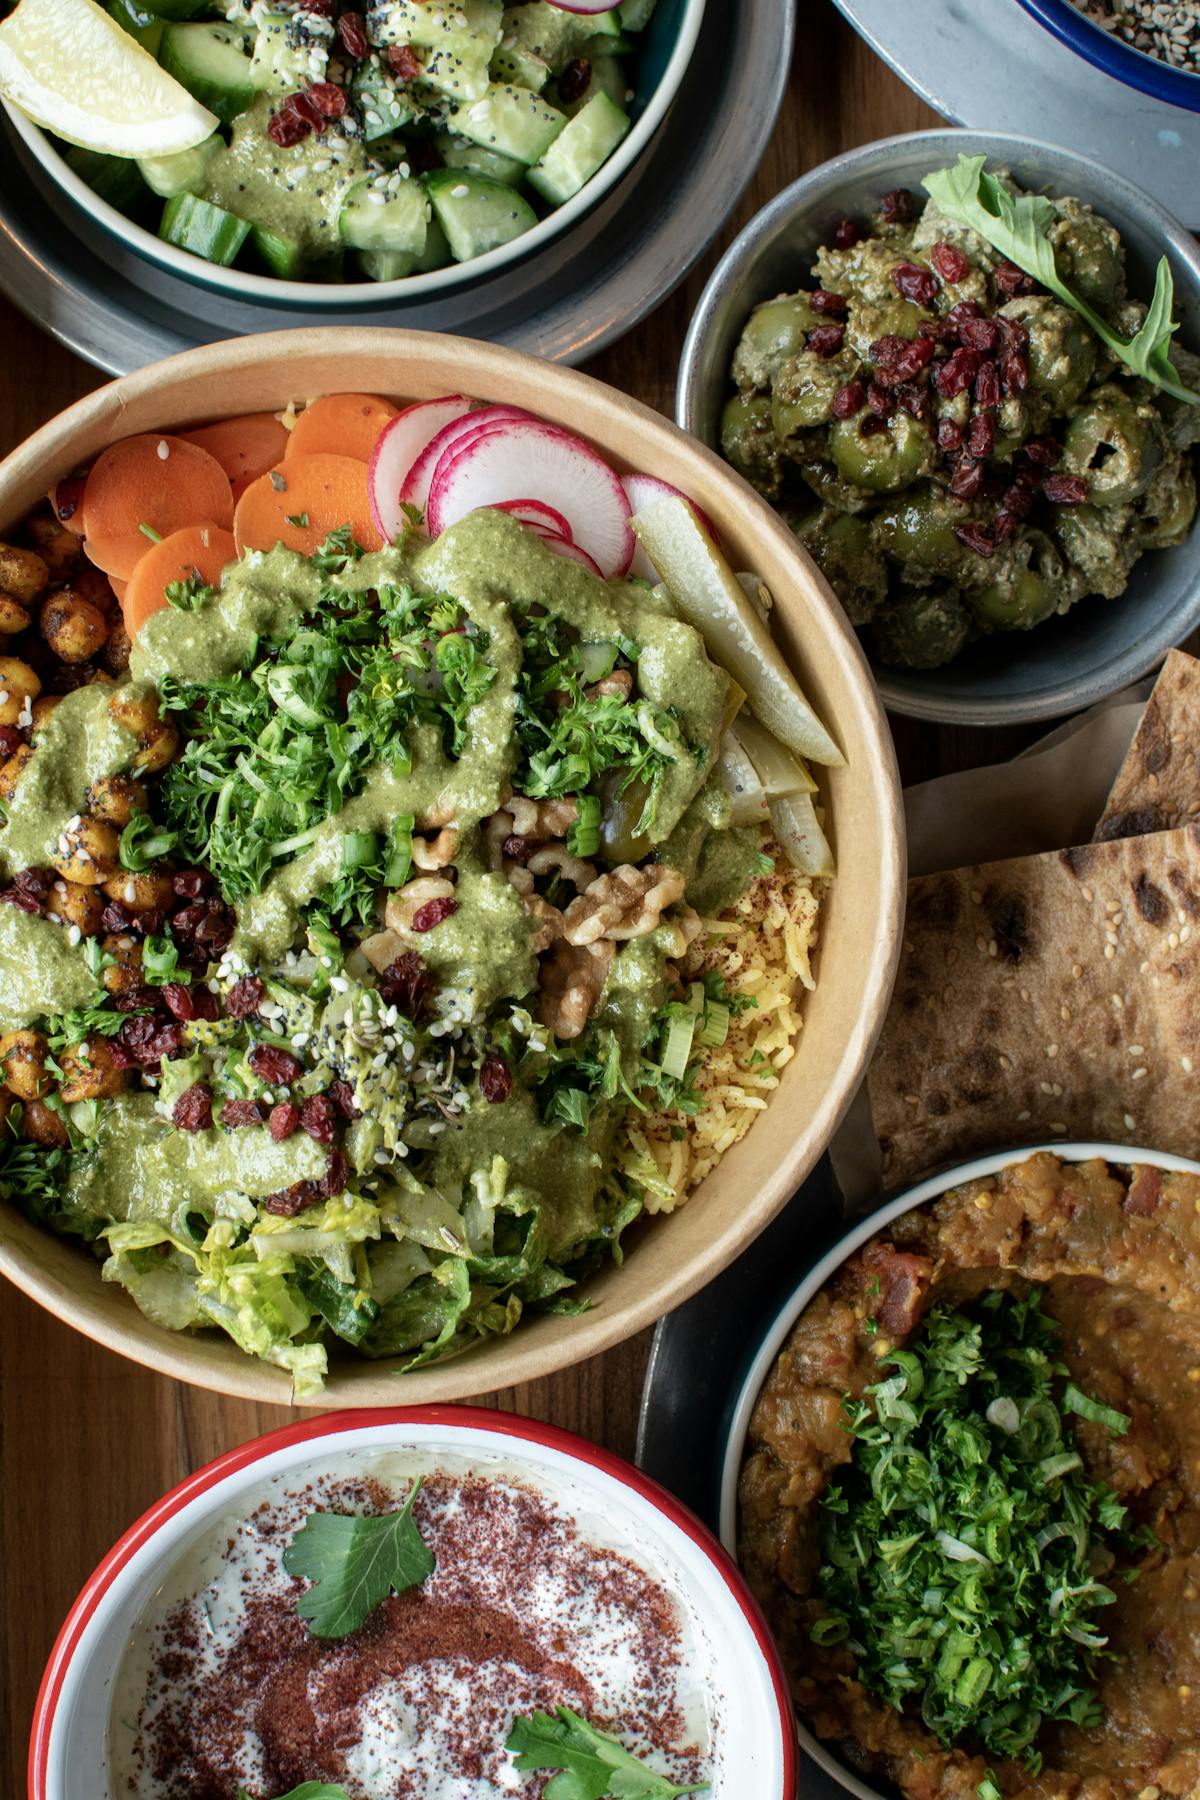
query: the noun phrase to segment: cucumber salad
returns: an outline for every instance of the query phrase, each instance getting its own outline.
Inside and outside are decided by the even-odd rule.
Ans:
[[[216,265],[306,281],[396,280],[480,257],[513,241],[580,192],[631,130],[635,57],[657,0],[621,0],[568,6],[555,0],[293,0],[152,0],[22,0],[0,29],[0,96],[68,141],[65,160],[95,193],[168,243]],[[61,50],[63,7],[90,68],[79,90],[76,59]]]

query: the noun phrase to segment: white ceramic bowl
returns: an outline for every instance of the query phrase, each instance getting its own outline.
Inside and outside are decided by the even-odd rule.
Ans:
[[[105,201],[75,173],[43,129],[3,102],[8,117],[30,156],[71,201],[104,230],[148,260],[201,287],[209,287],[236,299],[331,313],[421,298],[491,275],[519,259],[535,253],[577,221],[628,173],[652,141],[676,96],[697,42],[706,0],[658,0],[664,16],[659,28],[665,45],[674,13],[674,39],[656,79],[648,83],[630,133],[580,192],[519,238],[471,261],[390,282],[363,281],[339,283],[289,281],[274,276],[219,267],[167,243]],[[647,30],[648,41],[654,35],[656,14]]]
[[[118,1800],[102,1769],[113,1682],[135,1622],[179,1560],[224,1515],[247,1516],[269,1480],[294,1477],[302,1484],[334,1460],[410,1452],[503,1462],[503,1468],[553,1499],[569,1491],[602,1514],[612,1543],[651,1567],[693,1616],[707,1661],[704,1677],[713,1699],[718,1741],[709,1800],[795,1800],[796,1742],[784,1673],[766,1626],[732,1561],[705,1528],[666,1492],[619,1458],[556,1428],[504,1414],[466,1408],[421,1408],[328,1416],[284,1428],[227,1453],[166,1495],[115,1545],[79,1594],[51,1654],[37,1702],[29,1756],[28,1800]]]
[[[1096,1143],[1065,1144],[1056,1142],[988,1154],[941,1172],[912,1187],[860,1221],[813,1266],[767,1330],[747,1370],[731,1414],[721,1469],[719,1535],[730,1554],[736,1556],[739,1480],[751,1418],[762,1387],[798,1319],[826,1283],[851,1256],[898,1217],[967,1182],[991,1176],[1044,1150],[1072,1164],[1098,1158],[1117,1164],[1147,1164],[1167,1171],[1200,1174],[1200,1162],[1168,1153],[1135,1147]],[[880,1791],[847,1766],[798,1718],[797,1731],[803,1750],[823,1771],[860,1800],[885,1800]]]

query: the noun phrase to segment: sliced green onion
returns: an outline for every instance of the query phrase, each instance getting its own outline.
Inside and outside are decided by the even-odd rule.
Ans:
[[[1082,1458],[1076,1453],[1063,1452],[1057,1455],[1044,1458],[1037,1466],[1037,1474],[1042,1481],[1049,1482],[1057,1479],[1082,1467]]]
[[[351,831],[342,836],[340,872],[347,873],[356,869],[369,867],[378,860],[380,840],[378,834],[372,831]]]
[[[614,634],[614,641],[621,656],[631,663],[637,663],[641,653],[641,646],[635,641],[619,631]]]
[[[266,677],[267,690],[281,710],[300,724],[315,727],[324,724],[325,716],[300,690],[302,684],[312,687],[313,673],[303,665],[275,664],[269,670]]]
[[[986,1409],[986,1416],[989,1423],[1010,1435],[1014,1434],[1018,1431],[1021,1422],[1019,1409],[1014,1400],[1006,1396],[1000,1396],[993,1400]]]
[[[582,679],[587,684],[597,682],[612,672],[618,658],[618,648],[614,642],[584,642],[579,645]]]
[[[1064,1411],[1072,1412],[1092,1422],[1103,1425],[1115,1436],[1124,1436],[1129,1430],[1132,1422],[1130,1416],[1085,1395],[1073,1384],[1069,1384],[1064,1393],[1062,1403]]]
[[[719,1002],[709,1002],[706,1008],[702,1024],[698,1036],[700,1043],[707,1047],[720,1047],[727,1041],[731,1016],[728,1006]]]
[[[143,872],[154,861],[169,854],[175,848],[178,833],[157,826],[147,813],[136,813],[130,819],[122,831],[119,842],[119,857],[122,867],[133,872]]]
[[[689,1062],[697,1024],[697,1015],[685,1008],[681,1008],[670,1017],[666,1044],[661,1065],[664,1073],[676,1079],[681,1079],[685,1076]]]
[[[389,832],[388,852],[383,871],[383,885],[388,888],[395,888],[405,885],[412,867],[412,834],[415,823],[415,815],[398,815],[393,821]]]
[[[571,854],[586,858],[594,855],[600,850],[601,804],[599,797],[592,795],[581,795],[577,802],[577,817],[568,830],[567,847]]]
[[[954,1561],[971,1561],[986,1565],[989,1559],[978,1550],[945,1531],[938,1531],[935,1540],[945,1556]]]
[[[978,1785],[976,1790],[979,1800],[1003,1800],[1002,1792],[989,1770]]]
[[[178,967],[178,948],[170,937],[150,935],[145,939],[141,967],[146,981],[153,985],[162,985],[166,983],[190,983],[191,975]]]
[[[138,528],[139,532],[152,542],[156,544],[162,542],[162,534],[146,522],[140,522]]]

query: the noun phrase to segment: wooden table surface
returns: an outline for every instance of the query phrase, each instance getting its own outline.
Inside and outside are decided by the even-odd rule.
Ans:
[[[111,1543],[156,1497],[212,1457],[294,1416],[280,1409],[230,1401],[174,1383],[94,1347],[5,1285],[0,1307],[0,1792],[14,1800],[25,1791],[25,1754],[37,1683],[56,1632],[80,1586]],[[786,184],[841,150],[890,134],[939,122],[846,27],[829,0],[800,0],[801,27],[789,94],[768,152],[732,224],[688,282],[627,337],[587,366],[590,372],[671,415],[678,350],[704,280],[736,229]],[[553,1422],[632,1456],[649,1333],[606,1355],[542,1382],[493,1396],[494,1404]],[[5,350],[0,400],[0,454],[5,454],[48,417],[104,380],[0,299],[0,342]],[[897,735],[905,781],[1010,756],[1031,734],[948,731],[897,721]]]

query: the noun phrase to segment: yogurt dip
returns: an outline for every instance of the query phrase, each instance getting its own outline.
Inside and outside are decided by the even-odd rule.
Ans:
[[[307,1481],[299,1471],[274,1478],[245,1518],[226,1513],[179,1558],[148,1604],[131,1636],[114,1687],[109,1733],[111,1791],[138,1800],[234,1800],[240,1789],[267,1800],[311,1779],[340,1783],[352,1800],[489,1800],[542,1793],[545,1775],[519,1773],[504,1745],[516,1717],[567,1705],[679,1785],[705,1781],[713,1745],[715,1708],[702,1676],[712,1661],[700,1621],[598,1513],[595,1497],[561,1482],[550,1499],[496,1456],[345,1453]],[[380,1604],[359,1630],[342,1639],[317,1639],[294,1609],[307,1584],[285,1573],[282,1552],[313,1511],[374,1514],[401,1506],[417,1476],[424,1481],[412,1514],[438,1564],[426,1582]]]

